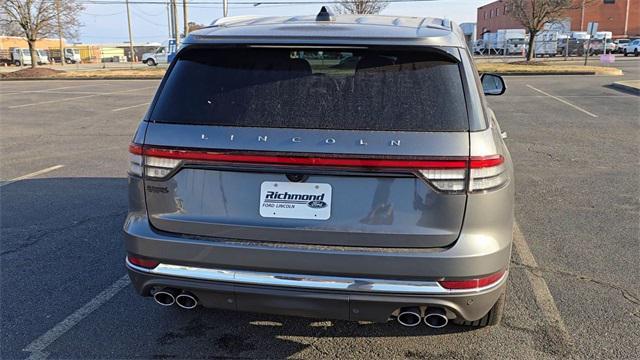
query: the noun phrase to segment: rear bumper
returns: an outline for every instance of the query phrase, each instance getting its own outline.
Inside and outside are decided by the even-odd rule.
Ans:
[[[148,296],[153,288],[169,287],[191,291],[204,307],[263,313],[359,321],[386,322],[399,307],[419,306],[436,306],[445,308],[449,318],[462,318],[466,320],[477,320],[486,314],[495,303],[503,290],[507,279],[507,273],[497,282],[483,289],[458,293],[441,288],[433,293],[426,292],[430,286],[425,287],[420,294],[396,293],[389,291],[368,290],[363,286],[342,290],[333,290],[328,286],[324,288],[307,288],[303,286],[274,286],[267,283],[257,284],[227,281],[208,280],[184,276],[170,276],[147,270],[131,264],[127,260],[127,268],[134,287],[142,296]],[[415,286],[415,282],[411,282],[407,286]]]
[[[381,322],[387,321],[394,311],[403,306],[440,306],[449,310],[449,317],[472,321],[482,318],[496,302],[505,285],[507,276],[486,288],[470,291],[450,291],[439,286],[436,279],[480,277],[508,268],[511,248],[511,237],[499,239],[463,233],[457,242],[449,248],[425,249],[391,249],[335,247],[246,242],[215,238],[190,238],[154,230],[146,217],[132,212],[125,223],[125,243],[128,253],[157,260],[164,264],[176,264],[180,266],[163,265],[152,271],[127,264],[128,272],[137,291],[147,297],[154,287],[171,287],[188,290],[194,293],[204,307],[310,317]]]

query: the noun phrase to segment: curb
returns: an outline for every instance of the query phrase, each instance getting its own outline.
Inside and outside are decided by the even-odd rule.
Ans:
[[[610,86],[616,89],[624,91],[632,94],[639,95],[640,95],[640,88],[622,83],[620,82],[615,82],[610,85]]]

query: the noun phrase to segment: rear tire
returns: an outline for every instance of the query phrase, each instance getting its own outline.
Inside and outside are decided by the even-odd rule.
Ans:
[[[21,62],[18,60],[17,59],[14,63],[14,65],[18,67],[21,66]]]
[[[500,324],[502,318],[505,310],[506,300],[506,294],[507,290],[506,285],[502,292],[497,301],[494,305],[486,315],[480,319],[475,321],[467,321],[459,319],[454,319],[452,322],[457,325],[464,326],[474,327],[479,328],[487,326],[494,326]]]
[[[636,57],[640,56],[640,52],[639,54],[637,47],[635,50],[634,48],[634,56]]]
[[[148,59],[146,62],[147,65],[150,66],[155,66],[156,64],[154,60],[152,59]]]

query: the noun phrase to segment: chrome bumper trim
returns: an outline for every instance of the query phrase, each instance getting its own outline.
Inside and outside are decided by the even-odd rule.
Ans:
[[[485,287],[476,289],[454,290],[445,289],[436,281],[410,281],[375,279],[337,277],[331,276],[273,273],[205,268],[165,264],[160,264],[152,269],[143,268],[133,264],[126,257],[126,264],[129,268],[140,272],[157,275],[178,277],[192,279],[224,282],[247,285],[276,286],[309,289],[375,293],[392,293],[436,295],[476,293],[496,287],[506,281],[508,273],[507,271],[500,280],[495,283]]]

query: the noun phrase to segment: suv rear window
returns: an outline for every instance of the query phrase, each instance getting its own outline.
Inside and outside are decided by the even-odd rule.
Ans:
[[[390,131],[466,131],[469,126],[459,64],[455,58],[440,51],[429,51],[317,48],[283,48],[250,47],[246,48],[200,48],[184,49],[169,75],[151,115],[151,121],[160,122],[227,126]]]

